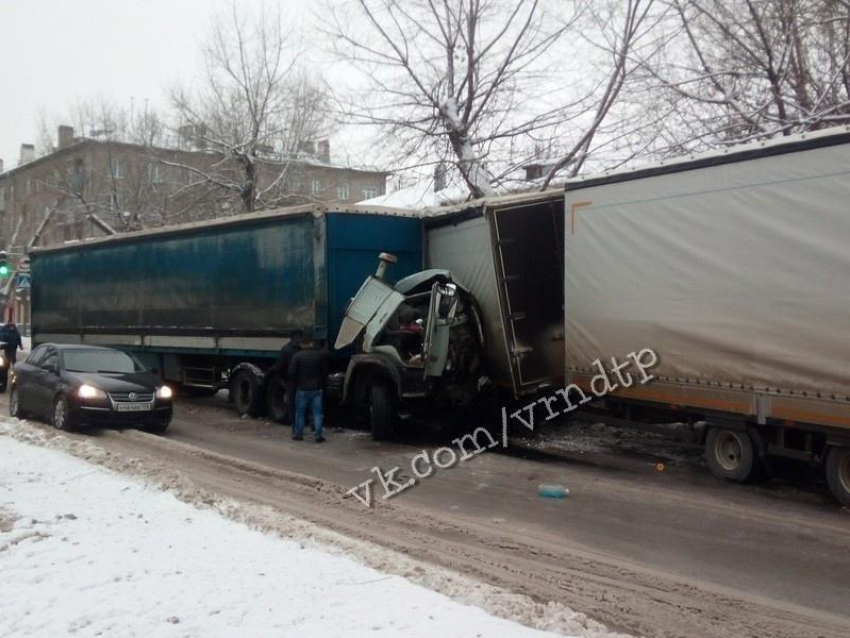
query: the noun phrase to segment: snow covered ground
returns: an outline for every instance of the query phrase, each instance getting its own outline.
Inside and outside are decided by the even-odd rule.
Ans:
[[[210,509],[199,509],[180,501],[171,493],[47,447],[26,443],[39,440],[36,432],[21,436],[22,429],[35,427],[0,418],[0,636],[239,636],[479,636],[524,637],[555,635],[504,620],[393,575],[382,573],[311,541],[304,542],[255,531]]]

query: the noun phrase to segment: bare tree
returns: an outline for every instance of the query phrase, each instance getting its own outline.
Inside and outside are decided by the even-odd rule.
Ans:
[[[600,135],[604,138],[603,144],[609,144],[613,141],[634,136],[647,127],[647,120],[642,117],[639,110],[647,108],[645,103],[631,105],[630,112],[621,112],[613,128],[603,128],[607,118],[617,104],[623,91],[637,66],[633,61],[639,44],[646,40],[643,55],[650,60],[664,47],[665,39],[663,35],[649,38],[657,24],[664,19],[664,11],[654,15],[655,0],[623,0],[606,8],[597,6],[595,10],[588,12],[595,26],[596,39],[588,41],[591,45],[601,49],[607,57],[607,64],[603,76],[608,73],[601,89],[592,96],[592,115],[575,141],[552,165],[541,187],[545,190],[560,171],[568,167],[567,178],[579,174],[591,152],[594,143]],[[651,118],[650,134],[654,134],[659,120]],[[621,162],[631,158],[638,153],[630,153]]]
[[[244,211],[275,205],[285,196],[287,174],[303,140],[318,138],[325,125],[327,98],[321,85],[311,80],[298,69],[299,46],[295,36],[283,28],[280,13],[266,12],[252,17],[233,3],[228,13],[219,15],[215,20],[207,42],[202,48],[205,66],[199,87],[176,87],[170,94],[170,99],[179,116],[178,133],[216,158],[205,167],[180,165],[202,182],[220,192],[238,196]]]
[[[81,238],[86,222],[111,235],[116,229],[134,230],[161,225],[169,202],[166,186],[160,178],[157,155],[163,151],[155,146],[163,140],[163,127],[157,113],[150,109],[126,109],[107,99],[96,97],[77,101],[60,118],[41,115],[39,123],[39,149],[42,154],[52,153],[60,149],[55,135],[58,123],[73,124],[76,142],[82,142],[82,146],[73,150],[65,162],[57,162],[49,172],[43,172],[35,182],[41,191],[54,197],[50,208],[57,213],[45,219],[59,219],[69,231],[65,238]]]
[[[626,63],[636,40],[642,36],[653,0],[628,0],[625,13],[617,7],[624,3],[577,0],[553,4],[530,0],[357,0],[344,6],[329,5],[336,53],[355,64],[371,82],[366,101],[361,91],[346,110],[357,121],[380,125],[409,164],[436,164],[450,158],[474,198],[484,196],[542,147],[550,147],[552,140],[575,140],[567,147],[558,141],[557,166],[545,180],[547,185],[557,171],[569,164],[579,171],[594,139],[617,101],[630,69]],[[602,63],[579,67],[574,56],[591,48]],[[590,43],[587,28],[616,29],[616,33],[602,33]]]
[[[667,139],[676,150],[765,138],[850,123],[850,3],[843,0],[669,0],[679,26],[678,40],[659,64],[647,65],[662,91],[660,99],[675,107],[668,123]]]
[[[78,100],[70,105],[63,113],[49,114],[42,112],[38,119],[38,139],[37,150],[41,156],[57,150],[55,134],[58,124],[66,124],[72,126],[79,137],[104,141],[115,141],[135,144],[147,147],[155,147],[165,142],[165,128],[162,115],[145,100],[138,100],[139,104],[136,108],[134,99],[129,106],[124,106],[105,96],[96,95]]]

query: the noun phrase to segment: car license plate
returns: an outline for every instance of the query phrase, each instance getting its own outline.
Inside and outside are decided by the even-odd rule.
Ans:
[[[116,403],[116,410],[122,412],[135,412],[150,411],[153,405],[149,402],[144,403]]]

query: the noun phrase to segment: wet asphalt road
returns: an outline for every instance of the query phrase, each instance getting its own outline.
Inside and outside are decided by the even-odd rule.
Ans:
[[[440,470],[396,497],[405,504],[428,512],[450,514],[454,520],[500,527],[543,545],[569,544],[593,555],[699,582],[701,586],[763,600],[776,607],[827,618],[831,624],[850,628],[850,511],[837,505],[820,484],[741,486],[717,482],[700,466],[667,462],[662,472],[655,466],[660,459],[649,454],[619,453],[615,450],[601,453],[566,453],[556,459],[488,451],[450,469]],[[259,419],[240,419],[221,394],[213,398],[180,400],[166,438],[274,468],[310,475],[348,488],[375,476],[373,466],[409,468],[412,456],[450,443],[437,432],[412,433],[399,443],[376,442],[350,417],[333,416],[327,431],[328,443],[292,442],[288,428]],[[569,487],[570,496],[562,501],[538,497],[537,488],[543,482]],[[379,499],[383,490],[375,483],[374,496]],[[8,395],[1,399],[5,412]]]

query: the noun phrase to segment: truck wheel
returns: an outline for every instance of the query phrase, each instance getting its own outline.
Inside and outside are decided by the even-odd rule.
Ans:
[[[286,385],[282,377],[276,374],[267,381],[266,396],[266,401],[270,418],[274,421],[279,423],[288,424],[289,418],[289,406],[287,400],[287,394]]]
[[[718,428],[711,428],[708,433],[705,448],[706,459],[713,475],[718,478],[738,483],[744,483],[755,475],[756,462],[753,444],[747,432]]]
[[[374,440],[387,440],[393,438],[396,433],[396,428],[398,416],[397,407],[397,399],[390,384],[384,381],[377,381],[371,386],[370,397],[370,417],[372,436]]]
[[[260,380],[248,370],[240,370],[235,376],[232,383],[232,391],[233,399],[237,412],[241,415],[247,415],[252,417],[256,417],[261,415],[265,406],[263,393]]]
[[[829,451],[826,463],[826,476],[830,489],[837,500],[846,506],[850,506],[850,448],[840,447],[832,447]]]

